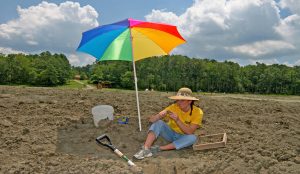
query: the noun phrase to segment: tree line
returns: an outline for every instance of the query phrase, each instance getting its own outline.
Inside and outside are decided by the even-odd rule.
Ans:
[[[52,54],[48,52],[43,52],[39,54],[32,55],[18,54],[10,54],[8,55],[0,54],[0,84],[23,85],[23,84],[37,86],[53,86],[62,85],[66,83],[71,77],[71,67],[68,60],[65,55],[61,54]]]
[[[228,61],[222,62],[218,62],[215,60],[190,58],[182,55],[173,55],[171,56],[165,56],[149,58],[136,62],[136,66],[139,90],[143,90],[147,88],[162,91],[176,91],[181,87],[185,86],[190,88],[194,91],[209,92],[242,93],[281,94],[300,95],[300,66],[288,67],[290,66],[276,64],[268,65],[261,63],[254,65],[240,66],[239,64]],[[0,54],[0,84],[24,84],[36,86],[55,86],[64,84],[74,77],[78,73],[82,79],[87,79],[92,83],[96,83],[103,82],[110,83],[113,88],[134,89],[134,84],[132,62],[122,61],[102,61],[81,67],[72,67],[64,54],[52,54],[48,51],[35,55],[13,54],[6,55]]]
[[[210,92],[241,93],[279,94],[300,95],[300,66],[289,67],[285,65],[274,64],[268,65],[261,63],[254,65],[240,66],[239,64],[228,61],[222,62],[217,62],[216,60],[189,58],[185,56],[176,55],[171,56],[153,57],[136,62],[136,66],[139,90],[143,90],[147,88],[162,91],[177,91],[180,87],[185,86],[189,87],[194,91]],[[132,62],[116,61],[101,61],[97,63],[83,67],[77,69],[87,76],[91,82],[95,83],[102,82],[110,82],[114,88],[134,89],[133,73]]]

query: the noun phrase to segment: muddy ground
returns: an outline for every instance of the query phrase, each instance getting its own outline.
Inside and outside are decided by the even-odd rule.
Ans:
[[[147,117],[158,112],[172,102],[167,97],[175,93],[149,92],[139,92],[143,132],[139,131],[135,96],[134,91],[100,90],[65,90],[50,88],[36,88],[0,86],[0,173],[120,173],[135,173],[130,167],[107,148],[98,146],[95,142],[95,138],[105,133],[111,138],[112,142],[117,148],[131,159],[133,154],[139,149],[143,142],[149,125]],[[300,97],[215,94],[198,94],[200,101],[196,103],[204,112],[203,127],[196,132],[205,132],[207,135],[226,132],[229,139],[225,148],[200,151],[195,151],[191,148],[175,151],[170,151],[158,153],[154,157],[139,161],[133,160],[136,165],[142,168],[143,172],[147,174],[215,173],[222,174],[259,173],[264,174],[289,173],[296,174],[300,173]],[[115,108],[114,117],[129,116],[129,124],[119,124],[116,119],[112,121],[102,120],[98,129],[94,125],[91,112],[91,107],[102,104],[111,105]],[[160,139],[155,144],[167,143]]]

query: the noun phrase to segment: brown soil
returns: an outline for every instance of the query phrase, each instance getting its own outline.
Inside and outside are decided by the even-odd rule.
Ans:
[[[100,90],[62,90],[50,88],[33,88],[0,86],[0,173],[114,173],[135,173],[126,163],[107,148],[95,144],[95,138],[103,134],[107,134],[115,146],[128,157],[132,159],[133,154],[138,151],[145,138],[148,125],[147,117],[158,112],[172,102],[166,97],[175,93],[145,92],[139,92],[143,131],[139,133],[135,95],[133,91]],[[273,101],[271,97],[262,96],[246,97],[230,95],[229,96],[222,94],[220,98],[215,95],[197,95],[201,100],[197,103],[204,111],[203,127],[196,132],[205,131],[207,135],[226,132],[228,137],[226,147],[222,148],[202,151],[195,151],[191,148],[175,151],[160,152],[153,157],[141,161],[133,160],[136,165],[142,168],[143,172],[147,174],[200,173],[224,173],[228,174],[241,173],[268,173],[272,174],[281,173],[300,173],[300,97],[295,97],[291,100],[286,97],[277,97]],[[115,110],[115,117],[122,116],[129,116],[129,124],[118,124],[117,119],[112,121],[106,120],[101,121],[98,129],[94,126],[91,112],[91,108],[100,104],[112,105]],[[163,140],[159,139],[155,144],[165,144]]]
[[[211,135],[199,136],[199,144],[215,143],[222,142],[223,140],[223,138],[224,134],[213,134],[215,135]]]

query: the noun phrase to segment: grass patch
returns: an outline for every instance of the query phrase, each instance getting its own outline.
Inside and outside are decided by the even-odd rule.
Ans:
[[[83,84],[81,84],[72,80],[70,80],[70,81],[65,84],[66,85],[59,86],[56,88],[61,89],[82,89],[86,86]]]
[[[88,84],[88,80],[80,80],[80,82],[84,83],[86,86]]]

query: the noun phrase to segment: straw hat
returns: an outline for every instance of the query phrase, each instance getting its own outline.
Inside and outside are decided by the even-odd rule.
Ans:
[[[185,88],[180,88],[178,91],[176,96],[171,96],[167,98],[169,98],[175,100],[195,100],[193,101],[200,100],[192,96],[192,90],[188,88],[184,87]]]

